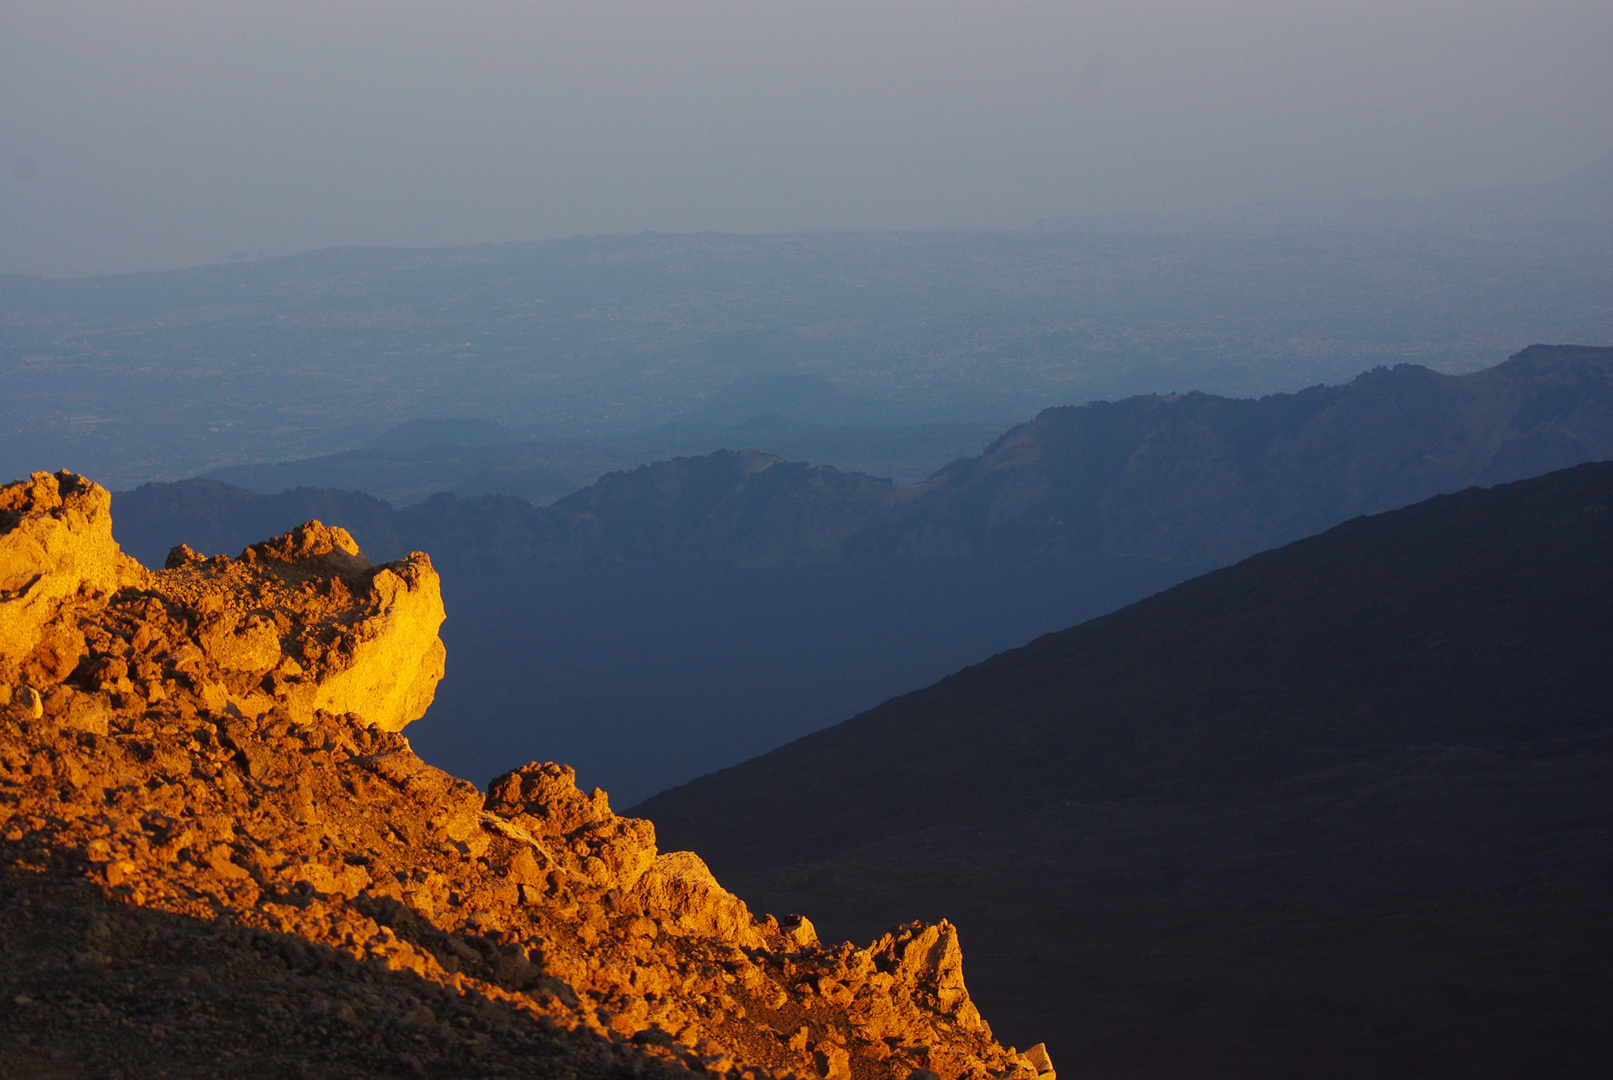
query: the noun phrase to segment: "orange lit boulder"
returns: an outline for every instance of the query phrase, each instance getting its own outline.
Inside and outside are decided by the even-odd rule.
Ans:
[[[64,471],[56,474],[40,473],[0,488],[0,663],[31,668],[37,682],[71,673],[81,653],[82,642],[68,620],[57,620],[64,605],[100,600],[125,585],[144,585],[150,574],[120,551],[111,533],[110,493],[80,476]]]
[[[670,912],[669,924],[679,932],[700,934],[720,938],[748,948],[763,948],[767,942],[744,902],[723,888],[695,852],[669,852],[656,858],[637,885],[637,894],[647,907]]]
[[[198,610],[202,619],[197,640],[205,656],[224,672],[237,710],[259,714],[278,704],[299,716],[318,710],[356,714],[372,726],[395,732],[424,714],[444,673],[445,650],[437,632],[445,617],[438,576],[423,552],[375,568],[346,531],[313,520],[284,535],[246,548],[238,559],[204,558],[182,546],[171,552],[164,570],[155,576],[154,590]]]
[[[395,732],[425,713],[444,671],[445,651],[437,632],[444,618],[439,578],[422,552],[375,568],[346,531],[313,522],[247,549],[236,559],[203,556],[182,545],[174,549],[162,570],[152,572],[122,554],[112,536],[109,493],[81,476],[41,473],[0,488],[0,694],[28,691],[65,725],[99,731],[102,709],[84,698],[102,693],[113,710],[174,700],[215,713],[260,716],[278,707],[297,718],[319,711],[355,715],[371,726]]]

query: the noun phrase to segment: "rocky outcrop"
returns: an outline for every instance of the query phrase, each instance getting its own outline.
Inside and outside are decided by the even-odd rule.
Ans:
[[[866,948],[821,945],[807,919],[753,915],[691,852],[658,853],[651,823],[614,815],[604,791],[581,792],[569,767],[535,762],[496,778],[486,793],[419,760],[397,730],[423,711],[442,668],[440,594],[425,555],[374,568],[347,533],[312,522],[228,560],[176,548],[162,571],[143,571],[107,544],[105,493],[66,473],[7,487],[9,574],[33,574],[0,601],[9,626],[0,713],[0,925],[38,965],[0,964],[0,999],[20,1003],[70,996],[78,1004],[11,1032],[23,1012],[0,1012],[0,1035],[53,1040],[80,1075],[107,1074],[108,1032],[123,1022],[140,1032],[141,1061],[120,1043],[116,1068],[134,1076],[195,1056],[197,1075],[270,1075],[255,1063],[276,1060],[273,1075],[461,1075],[468,1059],[496,1074],[543,1055],[566,1064],[552,1075],[673,1075],[689,1069],[750,1078],[1031,1080],[1039,1071],[1027,1058],[997,1044],[966,992],[956,931],[948,925],[900,927]],[[105,978],[104,967],[147,971],[146,954],[229,957],[217,973],[194,963],[171,981]],[[266,1024],[229,1021],[189,990],[199,980],[259,999]],[[54,962],[49,941],[33,932],[35,909],[80,941]],[[174,1034],[199,1016],[221,1025],[210,1043]],[[387,1055],[375,1072],[351,1069],[352,1044]],[[126,954],[107,927],[116,923],[148,944]],[[146,999],[132,1005],[116,995],[139,981]]]
[[[776,921],[758,925],[744,903],[720,885],[702,860],[692,852],[670,852],[656,858],[637,884],[637,895],[648,904],[672,913],[672,924],[677,932],[717,936],[751,948],[762,948],[767,945],[807,947],[817,944],[814,934],[810,940],[793,938],[786,942]]]
[[[619,818],[610,811],[606,793],[596,788],[586,797],[575,787],[575,773],[569,766],[536,762],[501,776],[490,783],[486,806],[497,817],[488,824],[498,832],[528,845],[515,876],[524,891],[546,894],[559,887],[557,883],[569,879],[584,881],[596,888],[631,892],[655,859],[654,827],[647,821]]]
[[[310,522],[281,537],[248,547],[238,559],[202,557],[183,545],[172,551],[162,571],[150,572],[121,553],[112,537],[109,493],[80,476],[43,473],[0,490],[0,683],[38,690],[53,714],[78,715],[80,692],[103,691],[117,709],[194,698],[204,707],[257,717],[277,708],[298,719],[320,710],[355,714],[371,725],[396,731],[425,713],[443,672],[444,649],[437,633],[444,616],[438,579],[424,553],[379,567],[371,566],[347,531]]]
[[[0,489],[0,663],[10,664],[10,683],[24,670],[34,683],[54,683],[73,670],[83,646],[63,609],[78,603],[95,603],[126,584],[141,585],[148,574],[133,560],[123,556],[112,536],[109,492],[76,475],[64,472],[53,475],[42,473]]]
[[[154,587],[165,595],[206,607],[200,639],[206,655],[227,671],[250,677],[264,675],[266,698],[243,688],[248,699],[237,706],[263,712],[277,699],[296,715],[305,715],[316,709],[361,715],[367,723],[395,732],[425,713],[444,672],[445,651],[437,632],[445,617],[438,577],[425,554],[417,552],[379,567],[372,566],[347,531],[313,521],[277,538],[247,547],[238,559],[202,558],[183,546],[172,551]]]

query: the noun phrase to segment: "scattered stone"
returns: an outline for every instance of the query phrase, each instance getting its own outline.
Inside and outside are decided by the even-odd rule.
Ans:
[[[0,488],[0,1001],[0,1075],[36,1075],[39,1061],[60,1060],[52,1075],[235,1076],[505,1075],[670,1077],[700,1074],[831,1080],[990,1080],[1031,1073],[1054,1080],[1042,1047],[1019,1057],[997,1044],[967,995],[956,931],[948,924],[899,926],[865,949],[820,943],[809,919],[756,917],[690,852],[658,853],[651,823],[614,815],[604,791],[580,792],[570,767],[537,761],[497,778],[486,793],[419,760],[398,730],[423,712],[442,673],[440,589],[424,554],[374,568],[347,533],[311,522],[228,560],[176,547],[162,571],[146,571],[116,550],[104,490],[64,472]]]
[[[1036,1071],[1040,1080],[1056,1080],[1056,1073],[1044,1043],[1038,1043],[1023,1052],[1024,1057]]]

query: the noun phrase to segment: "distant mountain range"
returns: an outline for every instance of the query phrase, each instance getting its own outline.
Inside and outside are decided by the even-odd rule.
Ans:
[[[416,419],[397,425],[358,449],[292,461],[231,466],[207,472],[206,477],[268,494],[304,487],[362,491],[401,506],[416,503],[435,493],[509,495],[541,505],[585,486],[607,473],[683,456],[708,454],[724,448],[763,446],[780,456],[911,483],[926,478],[947,462],[973,455],[999,435],[1005,425],[955,423],[893,424],[886,407],[846,395],[819,376],[755,377],[731,385],[679,419],[633,434],[604,438],[538,441],[524,438],[488,419]]]
[[[747,757],[1037,635],[1092,617],[1208,569],[1351,518],[1473,485],[1497,483],[1613,454],[1613,349],[1534,346],[1495,368],[1456,378],[1409,366],[1371,371],[1346,385],[1245,401],[1189,393],[1053,409],[916,485],[785,460],[753,448],[680,458],[613,474],[544,508],[510,497],[441,495],[402,509],[357,493],[306,488],[264,496],[205,479],[142,487],[117,496],[118,539],[139,559],[158,564],[173,543],[227,553],[313,517],[349,528],[377,559],[425,549],[461,597],[444,632],[458,661],[418,739],[458,773],[475,776],[550,739],[587,779],[630,799]],[[519,665],[542,677],[542,693],[518,696],[493,677],[493,663]],[[641,757],[599,750],[616,731]]]
[[[1605,461],[1360,519],[1195,579],[1105,617],[1044,637],[758,758],[651,798],[631,812],[652,818],[664,844],[695,848],[751,902],[822,912],[836,935],[882,925],[898,911],[947,911],[960,927],[981,1006],[1012,1019],[1007,1040],[1034,1028],[1084,1076],[1564,1076],[1594,1073],[1613,1042],[1607,973],[1613,954],[1607,903],[1613,865],[1613,464]]]
[[[1044,411],[1034,422],[1011,431],[977,459],[955,463],[933,479],[900,536],[903,548],[933,551],[1014,548],[1137,555],[1183,562],[1225,562],[1307,535],[1354,516],[1400,507],[1437,493],[1507,482],[1584,461],[1613,457],[1613,348],[1533,346],[1496,367],[1462,376],[1446,376],[1411,365],[1374,369],[1348,384],[1246,401],[1203,395],[1151,396]]]
[[[423,249],[342,248],[171,271],[56,280],[0,275],[0,471],[6,477],[70,465],[115,490],[250,463],[295,461],[354,451],[401,421],[426,417],[491,417],[522,437],[550,442],[610,441],[674,421],[729,428],[772,413],[820,427],[988,423],[992,437],[1049,405],[1193,388],[1239,398],[1347,379],[1377,364],[1415,363],[1444,372],[1471,371],[1530,341],[1600,341],[1605,334],[1613,215],[1603,182],[1487,193],[1103,220],[1032,230],[606,236]],[[947,460],[921,471],[748,440],[783,457],[917,480]],[[489,491],[547,500],[565,492],[496,471]],[[863,408],[812,396],[791,379],[825,378]],[[640,461],[619,459],[563,482],[573,488]],[[447,489],[474,495],[481,472],[450,474]],[[373,488],[334,475],[290,484]],[[709,453],[717,445],[658,448],[656,457]],[[399,475],[398,501],[415,498],[414,475]],[[977,455],[986,438],[952,454]]]
[[[509,499],[433,499],[421,507],[393,511],[361,498],[350,501],[384,548],[417,545],[447,562],[472,556],[479,565],[592,564],[675,557],[743,566],[790,565],[875,557],[954,556],[999,552],[1073,554],[1103,552],[1195,565],[1224,563],[1360,515],[1402,506],[1433,494],[1519,479],[1587,460],[1613,457],[1613,348],[1532,346],[1493,369],[1451,377],[1410,365],[1370,371],[1348,384],[1244,401],[1199,394],[1145,396],[1050,409],[999,438],[977,457],[957,460],[920,484],[904,485],[840,469],[789,462],[755,449],[733,449],[616,472],[546,508],[524,507]],[[196,481],[139,488],[121,499],[146,527],[141,506],[160,501],[240,500]],[[289,492],[286,506],[324,504],[339,496]],[[204,541],[234,547],[233,538],[204,536]]]
[[[1613,457],[1613,349],[1535,346],[1490,370],[1450,377],[1409,365],[1367,372],[1349,384],[1251,400],[1231,400],[1203,394],[1140,397],[1051,409],[1004,435],[977,457],[954,462],[920,485],[902,486],[744,452],[675,461],[611,476],[553,505],[554,558],[615,560],[683,556],[754,566],[890,556],[923,557],[1035,552],[1068,555],[1102,552],[1194,565],[1222,563],[1315,532],[1353,516],[1402,506],[1435,493],[1523,478],[1582,461]]]

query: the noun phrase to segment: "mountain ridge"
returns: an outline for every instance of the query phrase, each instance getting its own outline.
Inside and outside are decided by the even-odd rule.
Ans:
[[[651,797],[635,807],[671,842],[698,844],[740,896],[759,906],[812,907],[826,932],[864,933],[896,910],[947,914],[974,945],[970,987],[1007,1040],[1035,1034],[1096,1080],[1187,1074],[1204,1078],[1418,1076],[1457,1079],[1594,1073],[1612,1045],[1607,974],[1613,951],[1606,901],[1613,846],[1613,667],[1613,462],[1599,462],[1361,518],[1193,579],[1110,614],[1042,637],[751,760]]]
[[[1462,376],[1446,376],[1412,365],[1375,369],[1346,384],[1257,399],[1225,399],[1203,394],[1153,395],[1050,409],[999,437],[979,457],[955,461],[919,484],[905,485],[823,466],[791,463],[754,449],[727,450],[614,472],[542,509],[496,495],[462,499],[441,495],[399,511],[353,500],[386,548],[406,533],[430,538],[448,561],[481,529],[498,542],[476,545],[470,562],[491,567],[518,558],[529,564],[581,565],[673,557],[754,566],[806,564],[850,559],[963,556],[988,552],[1073,554],[1100,552],[1196,565],[1225,563],[1360,514],[1395,508],[1442,492],[1498,483],[1613,455],[1613,348],[1531,345],[1500,366]],[[127,517],[142,518],[141,503],[176,485],[147,485],[119,496]]]
[[[674,836],[701,837],[715,866],[755,868],[761,834],[775,853],[790,849],[809,859],[831,854],[852,828],[896,830],[919,823],[964,823],[994,809],[1035,810],[1046,796],[1025,793],[1035,783],[1048,793],[1083,775],[1098,799],[1147,793],[1157,783],[1215,786],[1235,766],[1273,781],[1281,776],[1283,747],[1227,747],[1216,709],[1262,730],[1280,710],[1304,704],[1312,753],[1345,752],[1380,739],[1393,746],[1395,723],[1411,721],[1431,740],[1447,729],[1509,734],[1506,718],[1534,696],[1591,719],[1612,687],[1598,648],[1613,647],[1613,570],[1591,558],[1613,542],[1613,463],[1594,463],[1512,484],[1439,496],[1409,508],[1362,518],[1188,581],[1108,615],[1047,635],[754,760],[653,797],[636,807]],[[1352,719],[1329,713],[1325,694],[1353,678],[1387,718],[1352,728]],[[1587,521],[1565,517],[1552,564],[1528,546],[1542,539],[1542,518],[1561,499],[1582,497]],[[723,790],[722,805],[745,808],[739,824],[725,810],[721,826],[691,827],[678,808],[705,802],[703,791]],[[835,761],[854,762],[857,773],[813,815],[799,817],[800,805],[820,802]],[[963,746],[975,714],[996,716],[989,742]],[[895,749],[918,744],[922,769],[893,772]],[[1138,749],[1176,723],[1182,730],[1155,759]],[[1375,538],[1392,536],[1422,548],[1367,553]],[[1480,544],[1498,586],[1484,580],[1465,544]],[[1478,636],[1461,656],[1463,640],[1508,620],[1510,639]],[[1146,718],[1154,735],[1116,727],[1120,715]],[[1080,735],[1059,734],[1055,718],[1082,715]],[[1105,752],[1130,761],[1129,772],[1099,765]],[[1499,507],[1526,518],[1526,526],[1501,525]],[[997,700],[1009,685],[1022,704],[1009,709]],[[1294,611],[1289,594],[1308,596],[1313,610]],[[1022,700],[1033,691],[1042,696],[1029,714]],[[1162,649],[1179,659],[1166,668],[1157,657]],[[1436,672],[1416,669],[1413,659],[1442,667]],[[1471,582],[1472,595],[1460,595],[1456,581]],[[965,806],[953,793],[975,791]],[[1054,704],[1060,693],[1081,705]],[[1374,588],[1357,602],[1350,590]],[[1322,652],[1335,658],[1318,671]],[[1289,670],[1282,658],[1307,665]]]
[[[457,612],[445,631],[459,658],[417,740],[430,759],[467,776],[490,777],[509,757],[533,757],[541,744],[629,802],[758,754],[1052,630],[1102,614],[1247,553],[1388,502],[1410,501],[1505,474],[1613,455],[1613,421],[1608,416],[1610,349],[1528,349],[1501,371],[1458,378],[1388,368],[1340,387],[1247,402],[1185,394],[1053,411],[927,487],[900,485],[750,451],[727,451],[618,473],[543,510],[512,498],[442,496],[398,510],[368,496],[312,489],[265,497],[199,480],[116,495],[116,535],[130,552],[157,566],[174,543],[228,555],[313,517],[346,528],[378,559],[430,550]],[[525,669],[547,689],[537,696],[506,689],[501,671]]]

